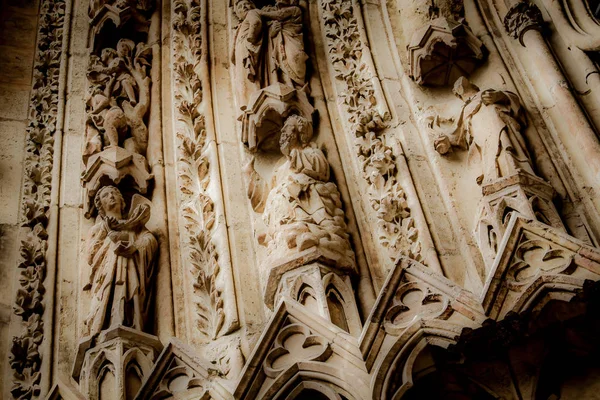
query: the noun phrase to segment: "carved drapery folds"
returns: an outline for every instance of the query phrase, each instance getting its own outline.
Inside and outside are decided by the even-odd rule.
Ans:
[[[27,399],[36,398],[40,395],[41,369],[43,353],[41,346],[44,337],[45,287],[44,282],[48,271],[47,262],[48,236],[52,183],[52,171],[54,159],[54,136],[57,129],[57,115],[59,107],[59,80],[63,47],[66,1],[56,0],[45,0],[41,2],[36,56],[33,68],[33,77],[25,151],[21,217],[24,231],[20,244],[20,259],[18,265],[19,282],[13,311],[19,320],[19,334],[13,337],[9,358],[10,365],[13,371],[13,380],[10,392],[15,399]]]
[[[91,1],[89,7],[91,22],[91,51],[87,73],[87,82],[85,138],[82,158],[84,169],[81,180],[86,192],[85,213],[86,218],[95,218],[95,222],[88,232],[84,255],[89,269],[83,289],[91,298],[89,311],[86,315],[72,374],[79,383],[80,389],[90,399],[110,397],[132,397],[148,374],[162,346],[156,337],[150,334],[152,325],[148,318],[153,305],[157,258],[159,244],[156,236],[146,226],[151,217],[151,201],[142,195],[150,197],[154,179],[147,161],[152,80],[151,73],[153,54],[147,43],[153,1]]]
[[[406,195],[398,180],[398,173],[392,148],[387,142],[383,132],[388,114],[383,109],[377,88],[378,83],[373,70],[367,61],[370,56],[361,36],[358,19],[354,14],[354,2],[338,0],[320,0],[320,4],[325,41],[334,74],[340,85],[339,96],[353,136],[356,150],[362,169],[363,178],[369,183],[369,201],[377,216],[380,242],[389,252],[390,259],[395,260],[398,256],[403,255],[419,260],[423,259],[419,238],[419,234],[406,199]]]
[[[434,147],[439,154],[446,155],[456,148],[469,151],[469,168],[477,168],[477,184],[481,186],[482,194],[475,230],[475,234],[486,263],[491,266],[495,258],[513,212],[563,230],[564,226],[553,202],[555,192],[550,184],[537,176],[523,134],[527,126],[525,112],[517,95],[511,92],[491,89],[481,90],[462,76],[455,83],[454,94],[464,102],[459,116],[445,122],[453,122],[448,134],[443,132],[434,142]],[[439,117],[431,123],[433,128],[438,128],[442,125]]]
[[[410,65],[410,75],[419,85],[445,86],[454,82],[461,76],[469,76],[485,58],[485,48],[481,42],[464,22],[460,23],[448,18],[441,17],[433,20],[413,34],[410,44],[408,48]]]
[[[204,15],[201,0],[178,0],[174,2],[172,19],[173,91],[177,122],[175,126],[178,159],[177,170],[179,193],[179,208],[181,217],[184,265],[189,265],[194,279],[193,288],[197,330],[208,340],[214,339],[237,328],[237,311],[233,294],[233,283],[226,245],[220,247],[212,240],[215,234],[226,235],[225,231],[217,224],[219,209],[215,204],[217,200],[211,187],[219,184],[217,169],[216,146],[209,136],[203,111],[205,107],[202,74],[207,65],[204,30]]]

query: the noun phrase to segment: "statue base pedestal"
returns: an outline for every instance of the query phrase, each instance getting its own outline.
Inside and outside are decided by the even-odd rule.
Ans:
[[[272,309],[274,305],[277,292],[283,275],[289,272],[300,268],[309,264],[318,263],[344,275],[349,275],[356,272],[356,267],[353,260],[346,257],[342,257],[338,254],[316,246],[288,256],[276,259],[270,258],[265,262],[266,269],[263,273],[264,291],[264,299],[267,306]]]
[[[119,326],[101,332],[96,338],[86,337],[80,341],[72,373],[73,378],[79,383],[80,390],[88,399],[109,398],[129,398],[132,390],[137,391],[150,372],[163,347],[159,339],[155,336],[123,326]]]

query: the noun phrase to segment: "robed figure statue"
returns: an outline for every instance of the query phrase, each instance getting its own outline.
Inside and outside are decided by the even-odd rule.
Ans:
[[[517,95],[511,92],[489,89],[481,91],[478,87],[462,76],[456,82],[454,86],[454,94],[461,99],[464,103],[456,122],[456,129],[449,135],[442,135],[435,142],[435,149],[441,154],[447,154],[453,146],[469,150],[469,159],[473,156],[481,161],[481,174],[477,179],[477,183],[485,185],[493,182],[497,179],[514,175],[521,171],[534,175],[531,159],[522,134],[527,125],[524,111]]]
[[[87,243],[87,260],[91,268],[89,281],[83,290],[90,290],[92,297],[90,311],[85,321],[89,335],[95,336],[103,330],[116,327],[120,325],[142,331],[146,331],[146,322],[151,298],[154,263],[158,247],[157,238],[144,226],[150,217],[150,207],[140,195],[133,195],[131,209],[128,216],[124,216],[125,202],[119,190],[113,186],[104,186],[97,193],[93,202],[98,211],[97,221],[91,230]]]
[[[326,251],[342,265],[352,265],[353,256],[339,191],[335,183],[330,182],[330,166],[323,152],[311,141],[313,134],[312,124],[305,118],[295,114],[287,118],[282,128],[279,143],[284,162],[276,169],[270,182],[265,182],[254,168],[254,159],[243,169],[248,183],[248,196],[255,211],[263,214],[263,220],[267,227],[267,232],[259,236],[259,243],[267,247],[270,258],[281,258],[313,247],[317,247]]]
[[[280,83],[293,88],[302,88],[306,83],[306,62],[308,57],[304,50],[302,11],[297,0],[276,0],[275,6],[266,6],[258,10],[250,0],[238,0],[234,7],[237,17],[241,21],[235,34],[232,56],[232,62],[235,66],[236,87],[238,103],[243,111],[247,105],[249,96],[254,92],[273,84]]]

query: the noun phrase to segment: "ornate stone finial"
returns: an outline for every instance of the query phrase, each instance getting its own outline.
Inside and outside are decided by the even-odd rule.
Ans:
[[[504,25],[507,33],[515,39],[519,39],[520,44],[524,46],[523,38],[525,33],[530,30],[537,30],[541,32],[543,30],[544,22],[541,12],[536,5],[526,2],[518,2],[509,10],[504,19]]]

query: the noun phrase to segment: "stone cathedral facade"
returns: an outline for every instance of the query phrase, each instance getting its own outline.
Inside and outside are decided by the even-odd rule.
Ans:
[[[332,400],[467,399],[593,399],[600,391],[600,2],[590,0],[3,0],[0,18],[0,397],[6,399],[181,399],[328,399]]]

